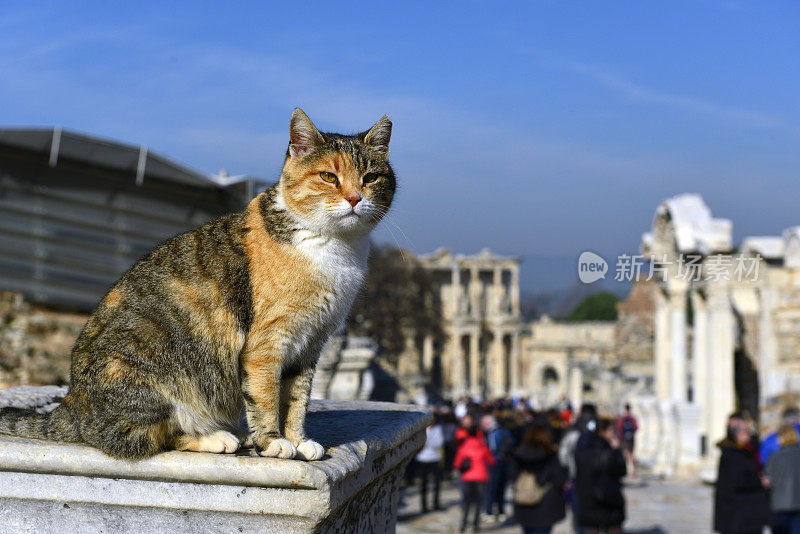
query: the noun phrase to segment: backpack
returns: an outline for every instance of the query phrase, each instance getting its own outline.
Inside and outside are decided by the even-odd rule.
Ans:
[[[623,417],[622,426],[622,437],[627,440],[630,440],[634,438],[635,430],[635,426],[633,418],[629,416]]]
[[[512,433],[503,427],[498,427],[489,434],[487,439],[490,450],[498,460],[504,459],[510,452],[514,445],[514,439]]]
[[[522,470],[514,484],[514,493],[513,502],[518,505],[525,506],[533,506],[541,502],[546,494],[551,488],[551,484],[547,483],[543,485],[540,485],[534,472]]]

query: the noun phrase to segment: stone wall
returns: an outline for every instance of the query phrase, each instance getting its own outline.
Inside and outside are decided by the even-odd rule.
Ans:
[[[33,305],[16,292],[0,291],[0,389],[24,385],[69,384],[70,374],[71,350],[89,315],[53,310]],[[377,347],[371,339],[340,335],[333,336],[322,352],[314,383],[314,398],[341,400],[367,400],[371,398],[375,380],[370,369],[376,362]]]
[[[616,338],[616,354],[619,362],[643,362],[652,366],[654,350],[654,335],[655,293],[658,289],[656,282],[638,279],[633,282],[628,297],[617,304],[618,316]]]
[[[65,384],[69,382],[70,359],[70,351],[86,320],[86,315],[54,311],[34,306],[24,300],[20,293],[0,291],[0,388],[26,384]]]
[[[531,334],[522,338],[522,387],[537,408],[544,409],[553,406],[565,394],[575,406],[583,402],[592,402],[615,410],[617,398],[612,394],[612,388],[606,388],[610,383],[609,370],[616,365],[615,348],[616,323],[600,321],[568,322],[554,321],[546,316],[528,324]]]

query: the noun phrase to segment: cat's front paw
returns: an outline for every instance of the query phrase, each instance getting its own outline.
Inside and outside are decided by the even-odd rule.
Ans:
[[[223,453],[232,453],[237,451],[240,446],[240,441],[238,437],[227,431],[221,430],[208,435],[199,437],[196,450],[200,452]]]
[[[324,455],[324,448],[318,443],[312,440],[303,440],[297,447],[297,459],[312,461],[321,459]]]
[[[259,450],[259,454],[262,456],[275,458],[290,459],[294,458],[297,453],[297,449],[291,442],[284,438],[275,438],[267,446]]]

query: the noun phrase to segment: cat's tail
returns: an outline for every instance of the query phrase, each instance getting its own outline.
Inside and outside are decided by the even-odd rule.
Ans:
[[[0,434],[31,438],[71,442],[81,442],[77,424],[69,408],[62,403],[50,413],[39,413],[33,410],[10,407],[0,408]]]

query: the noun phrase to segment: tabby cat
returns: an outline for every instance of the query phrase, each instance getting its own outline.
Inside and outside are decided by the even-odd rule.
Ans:
[[[63,402],[49,415],[11,408],[0,410],[0,433],[26,437],[88,443],[117,458],[142,459],[167,449],[232,453],[250,439],[261,456],[318,460],[324,455],[323,447],[305,436],[304,424],[316,362],[325,340],[343,322],[364,278],[368,253],[368,234],[387,212],[395,191],[395,177],[387,158],[392,125],[386,115],[365,133],[346,135],[320,132],[301,109],[295,109],[290,122],[290,140],[279,182],[254,198],[241,213],[225,216],[166,241],[136,263],[107,293],[89,319],[72,350],[71,387]]]

